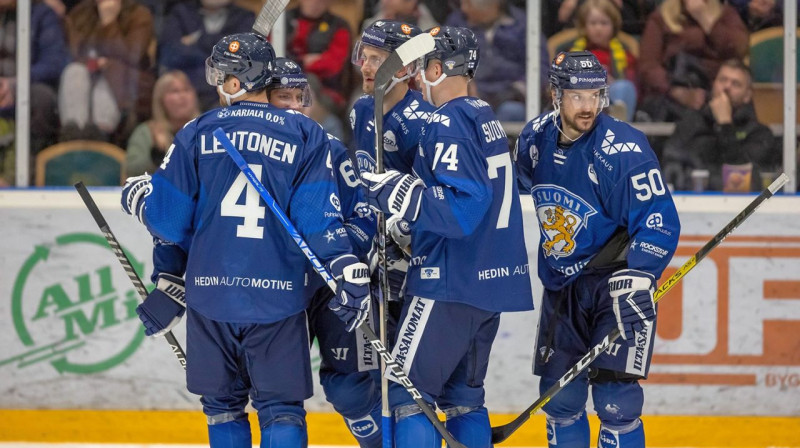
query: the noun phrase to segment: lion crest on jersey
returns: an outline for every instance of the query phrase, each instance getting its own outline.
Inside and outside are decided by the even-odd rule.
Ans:
[[[559,186],[548,184],[544,184],[533,187],[532,192],[536,205],[536,211],[540,224],[541,232],[543,236],[541,246],[545,256],[559,258],[569,256],[576,250],[576,238],[580,231],[584,228],[589,217],[597,211],[580,197]]]

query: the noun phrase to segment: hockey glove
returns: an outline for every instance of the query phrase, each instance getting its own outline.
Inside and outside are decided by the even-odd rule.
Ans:
[[[634,334],[651,325],[655,318],[656,312],[653,297],[656,282],[654,276],[646,272],[633,269],[625,269],[614,272],[608,282],[610,295],[613,301],[613,308],[621,335],[629,346],[635,345]]]
[[[419,209],[420,201],[424,186],[421,180],[415,176],[408,174],[403,174],[393,169],[381,174],[366,172],[361,174],[362,182],[367,188],[367,200],[371,207],[392,216],[396,216],[410,222],[416,219]]]
[[[386,224],[388,230],[392,238],[401,248],[405,249],[409,247],[411,243],[411,229],[408,221],[398,216],[392,216],[387,219]]]
[[[163,273],[158,276],[156,289],[149,293],[144,302],[137,306],[136,311],[145,328],[145,335],[150,336],[162,336],[179,323],[186,310],[184,281],[179,277]]]
[[[334,297],[329,301],[328,307],[345,323],[346,331],[351,332],[366,320],[370,309],[369,274],[369,268],[366,264],[362,263],[353,255],[343,255],[329,263],[328,270],[337,282],[336,292]]]
[[[143,224],[143,217],[142,213],[144,209],[145,202],[144,198],[152,192],[151,177],[148,173],[141,175],[127,178],[122,191],[121,203],[123,211],[128,214],[136,217]]]
[[[386,252],[388,277],[390,291],[389,300],[402,300],[402,292],[410,260],[399,246],[394,242],[387,242]],[[380,273],[380,261],[377,238],[377,236],[373,241],[372,247],[368,255],[370,266],[370,272],[375,273],[377,269],[378,276]]]

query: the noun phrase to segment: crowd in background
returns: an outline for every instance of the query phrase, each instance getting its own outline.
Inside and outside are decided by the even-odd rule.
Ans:
[[[553,53],[560,50],[588,50],[595,54],[608,71],[611,106],[606,112],[628,122],[676,122],[675,134],[653,142],[668,181],[677,190],[692,190],[699,170],[707,189],[736,191],[720,173],[749,164],[751,179],[781,170],[782,152],[779,140],[755,117],[752,80],[747,64],[751,33],[783,24],[779,0],[543,0],[540,56],[542,105],[550,104],[546,75]],[[159,165],[176,131],[195,116],[218,105],[217,92],[205,82],[205,62],[214,43],[227,34],[250,31],[263,0],[34,0],[31,6],[31,159],[54,143],[79,139],[107,141],[127,151],[127,175],[153,171]],[[351,47],[363,28],[377,20],[392,19],[413,22],[424,30],[440,24],[468,27],[476,33],[481,47],[481,64],[469,92],[491,103],[502,122],[525,122],[526,80],[526,17],[524,0],[293,0],[286,15],[286,53],[308,73],[315,101],[307,114],[322,124],[328,132],[348,142],[347,113],[360,94],[360,74],[350,62]],[[0,1],[0,186],[14,184],[14,133],[16,54],[16,0]],[[750,189],[759,190],[762,182],[753,180]]]

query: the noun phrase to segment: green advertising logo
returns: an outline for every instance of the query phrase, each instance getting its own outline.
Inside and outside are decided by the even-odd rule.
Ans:
[[[38,245],[22,265],[13,287],[11,309],[15,331],[20,341],[31,350],[0,361],[0,366],[16,362],[19,368],[47,361],[60,373],[91,374],[108,370],[125,361],[138,349],[145,337],[135,311],[139,301],[137,294],[130,282],[115,284],[121,270],[112,255],[108,257],[109,264],[104,266],[105,256],[90,264],[92,260],[63,257],[63,253],[74,253],[77,245],[91,245],[90,250],[104,249],[110,251],[108,244],[102,236],[86,233],[70,233],[56,238],[54,245]],[[69,279],[43,277],[43,270],[48,271],[48,262],[56,251],[60,256],[59,263],[83,271]],[[125,341],[130,333],[129,342],[109,347],[107,335],[113,332],[118,340],[120,333]],[[137,261],[130,252],[123,248],[140,277],[144,269],[144,263]],[[45,278],[43,291],[33,291],[29,282],[35,275],[40,285]],[[53,334],[58,334],[61,339],[53,343]],[[86,265],[86,271],[81,270],[79,265]],[[47,329],[45,336],[38,329]]]

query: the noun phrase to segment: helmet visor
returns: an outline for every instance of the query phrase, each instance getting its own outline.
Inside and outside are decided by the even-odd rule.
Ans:
[[[226,76],[226,72],[217,68],[213,64],[212,57],[207,57],[205,64],[205,68],[206,80],[208,84],[215,87],[224,84]]]

